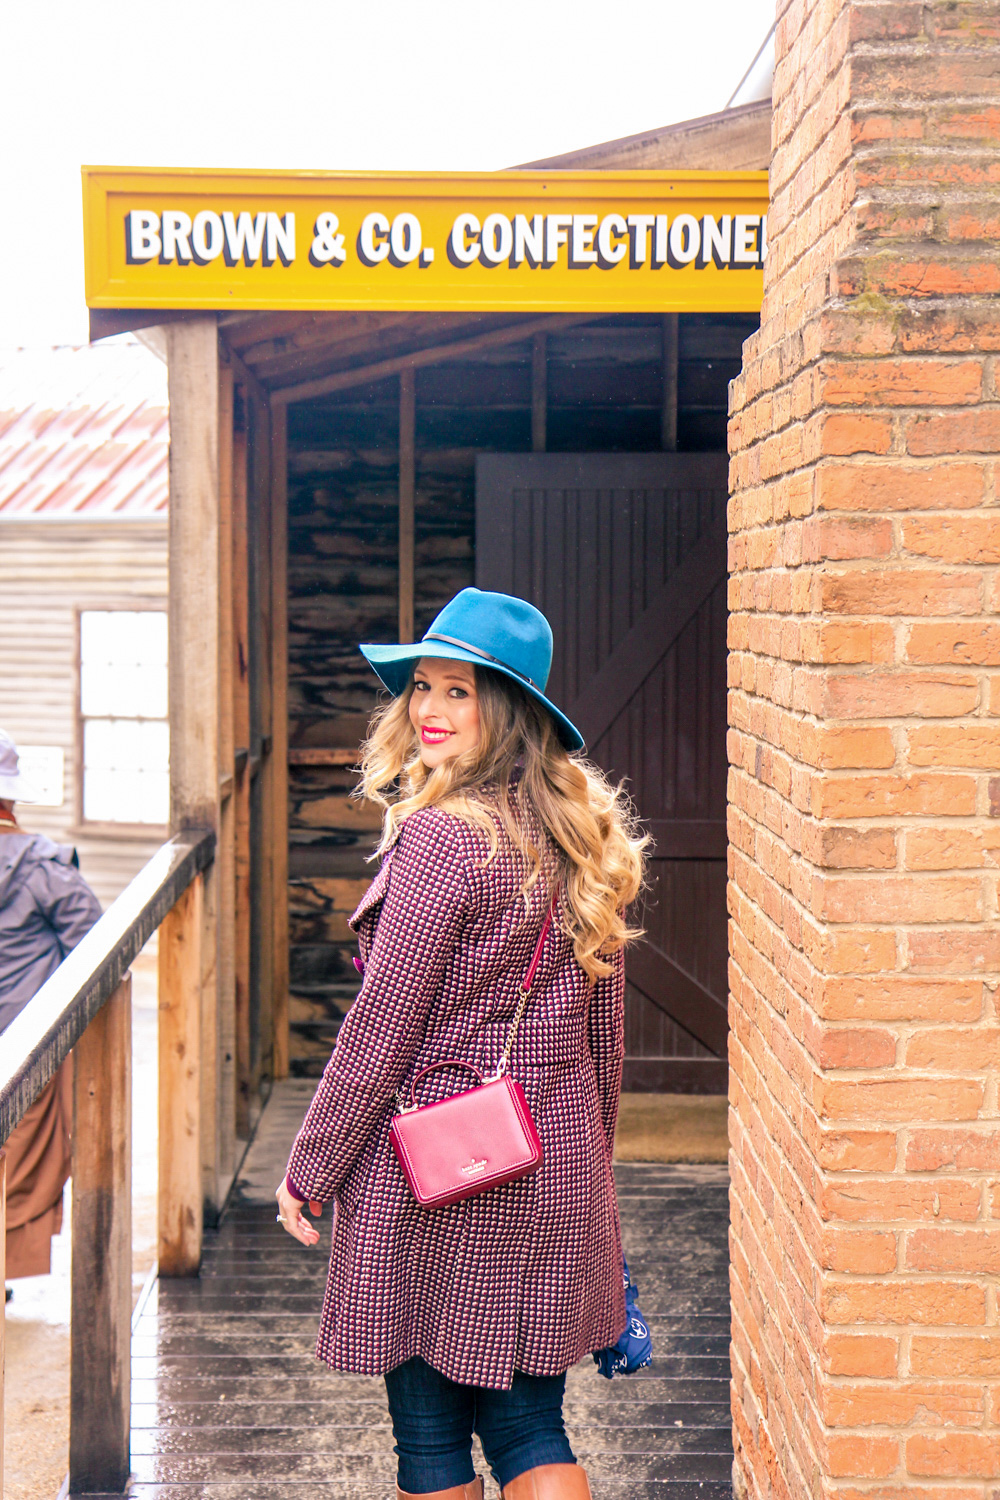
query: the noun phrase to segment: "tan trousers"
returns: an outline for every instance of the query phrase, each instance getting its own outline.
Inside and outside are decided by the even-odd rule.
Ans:
[[[51,1262],[51,1237],[61,1231],[63,1214],[63,1189],[71,1171],[72,1058],[68,1058],[28,1111],[6,1142],[7,1170],[6,1273],[8,1279],[49,1273]]]

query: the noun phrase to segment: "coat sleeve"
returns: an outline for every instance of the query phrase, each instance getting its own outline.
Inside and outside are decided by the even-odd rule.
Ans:
[[[55,932],[64,958],[92,928],[103,913],[97,898],[83,877],[73,865],[64,864],[54,859],[46,859],[39,862],[31,876],[29,888],[39,910]]]
[[[613,957],[614,968],[612,974],[596,982],[592,993],[588,1017],[588,1041],[596,1072],[602,1122],[609,1154],[613,1153],[615,1130],[619,1105],[625,1044],[624,1033],[624,991],[625,987],[624,950],[619,950]]]
[[[424,1037],[429,1013],[470,910],[469,859],[463,825],[437,810],[424,810],[405,821],[395,851],[375,935],[365,965],[363,986],[340,1030],[336,1045],[292,1150],[287,1173],[289,1187],[297,1197],[327,1201],[338,1191],[404,1079]]]

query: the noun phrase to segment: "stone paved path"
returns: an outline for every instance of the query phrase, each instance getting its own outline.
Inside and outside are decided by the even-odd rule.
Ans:
[[[275,1091],[221,1227],[207,1236],[201,1279],[159,1283],[140,1319],[133,1345],[133,1500],[341,1500],[386,1500],[395,1493],[392,1439],[381,1381],[330,1374],[312,1354],[325,1270],[323,1254],[307,1254],[275,1225],[272,1193],[313,1085],[290,1082]],[[588,1360],[570,1371],[566,1409],[571,1442],[589,1472],[595,1500],[731,1500],[728,1382],[727,1175],[724,1167],[629,1164],[616,1168],[627,1252],[656,1341],[653,1366],[634,1377],[605,1382]]]

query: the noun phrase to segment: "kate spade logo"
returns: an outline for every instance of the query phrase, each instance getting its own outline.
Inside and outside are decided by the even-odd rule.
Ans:
[[[460,1167],[460,1172],[467,1177],[473,1177],[482,1173],[486,1168],[488,1164],[487,1159],[478,1160],[472,1159],[469,1163]]]

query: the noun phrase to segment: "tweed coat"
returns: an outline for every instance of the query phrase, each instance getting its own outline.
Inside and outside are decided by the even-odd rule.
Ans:
[[[388,1140],[396,1090],[429,1063],[457,1057],[491,1075],[496,1069],[559,869],[553,849],[527,902],[520,894],[525,865],[495,813],[499,848],[491,860],[484,832],[439,809],[427,808],[408,818],[351,921],[360,941],[365,976],[290,1155],[288,1188],[301,1199],[336,1200],[332,1250],[316,1354],[334,1369],[376,1376],[417,1355],[455,1382],[507,1389],[515,1369],[533,1375],[559,1374],[587,1353],[615,1343],[625,1326],[621,1239],[611,1162],[624,1050],[624,967],[620,952],[612,975],[595,984],[583,973],[557,920],[550,930],[509,1069],[523,1087],[544,1148],[544,1163],[537,1174],[431,1212],[414,1202]],[[421,1104],[468,1086],[468,1074],[444,1069],[422,1084]]]

